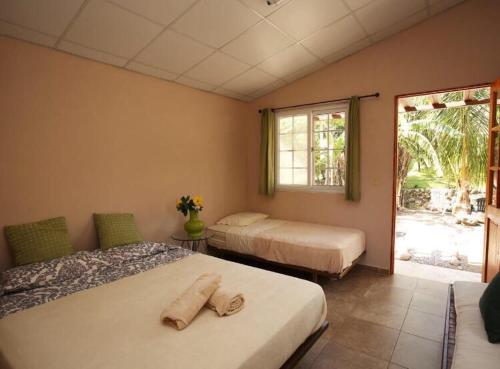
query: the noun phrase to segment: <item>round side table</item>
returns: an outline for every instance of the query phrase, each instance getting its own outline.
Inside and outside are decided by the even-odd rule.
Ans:
[[[181,243],[181,247],[188,248],[193,251],[197,252],[199,247],[204,244],[206,248],[208,245],[208,241],[213,235],[211,231],[204,230],[202,234],[198,237],[192,237],[184,231],[179,231],[172,234],[171,237],[172,239]]]

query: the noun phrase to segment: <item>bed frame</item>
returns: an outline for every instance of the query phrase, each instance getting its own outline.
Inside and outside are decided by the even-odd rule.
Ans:
[[[452,364],[453,357],[455,344],[456,315],[454,299],[454,293],[453,286],[451,283],[448,290],[448,296],[446,313],[444,334],[443,345],[442,364],[441,369],[450,369]]]
[[[311,348],[315,343],[327,329],[329,325],[329,321],[324,321],[318,330],[312,334],[301,344],[284,364],[279,369],[290,369],[294,368]]]
[[[220,248],[207,243],[207,250],[213,252],[215,256],[219,257],[223,259],[227,255],[243,259],[246,259],[273,266],[279,266],[308,273],[310,273],[312,277],[312,282],[318,283],[318,276],[324,276],[329,278],[338,279],[342,279],[356,264],[359,260],[366,252],[365,250],[359,257],[355,259],[351,265],[343,270],[339,273],[330,273],[316,270],[300,266],[288,264],[281,263],[264,259],[253,255],[244,254],[234,251]]]

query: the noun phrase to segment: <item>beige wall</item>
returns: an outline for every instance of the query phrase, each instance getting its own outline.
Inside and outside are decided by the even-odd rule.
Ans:
[[[202,215],[208,224],[225,214],[247,208],[268,212],[276,217],[358,227],[366,231],[368,251],[364,263],[383,268],[389,268],[391,218],[393,119],[393,98],[398,94],[487,82],[500,76],[500,34],[496,17],[500,12],[500,3],[496,0],[471,0],[441,15],[279,90],[251,104],[247,104],[22,42],[0,37],[0,226],[63,215],[67,217],[73,242],[77,249],[89,249],[97,246],[90,214],[94,212],[129,211],[135,213],[140,229],[148,239],[165,240],[173,229],[180,229],[184,218],[174,210],[174,199],[182,194],[197,193],[204,195],[207,206]],[[293,192],[280,192],[272,200],[257,196],[259,135],[258,107],[279,106],[375,92],[379,91],[382,97],[361,103],[362,149],[362,199],[360,203],[347,203],[341,195]],[[7,266],[9,261],[4,239],[0,236],[0,268]]]
[[[207,203],[201,217],[209,224],[225,214],[246,208],[246,143],[243,133],[247,104],[228,98],[196,90],[16,40],[0,37],[0,226],[32,221],[62,215],[67,217],[73,243],[77,249],[95,248],[96,241],[91,214],[95,212],[133,212],[146,239],[165,240],[172,230],[182,228],[183,216],[175,211],[175,200],[179,195],[198,193],[204,196]],[[4,238],[0,236],[0,268],[7,267],[9,260]]]
[[[395,95],[491,81],[500,76],[500,25],[498,19],[500,12],[500,0],[475,0],[468,1],[405,32],[375,45],[260,99],[253,103],[253,122],[249,127],[249,181],[248,194],[252,209],[271,213],[275,217],[358,227],[367,233],[367,254],[363,262],[370,265],[388,269],[391,238],[391,218],[393,137],[393,103]],[[361,102],[361,181],[362,199],[359,204],[346,202],[341,195],[320,193],[280,192],[271,200],[257,195],[258,177],[259,123],[257,108],[283,106],[343,97],[358,94],[368,94],[377,91],[381,93],[381,98]]]

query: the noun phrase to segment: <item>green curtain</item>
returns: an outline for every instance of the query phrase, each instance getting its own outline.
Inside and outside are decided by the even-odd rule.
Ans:
[[[276,137],[275,114],[271,109],[267,108],[262,110],[261,117],[261,135],[260,158],[260,167],[259,190],[260,195],[273,196],[275,191],[275,147]]]
[[[345,196],[347,201],[359,201],[360,197],[360,133],[359,110],[359,97],[357,96],[350,97],[347,127],[347,145],[346,152],[347,150],[346,171],[346,189]]]

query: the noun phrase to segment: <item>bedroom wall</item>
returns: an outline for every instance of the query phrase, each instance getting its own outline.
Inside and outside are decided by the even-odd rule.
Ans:
[[[500,76],[500,30],[498,20],[500,5],[499,0],[475,0],[466,2],[419,25],[306,77],[252,103],[253,122],[249,125],[248,166],[249,185],[248,196],[252,209],[267,212],[275,217],[361,228],[367,234],[367,254],[362,263],[382,268],[389,269],[391,234],[392,190],[393,130],[394,95],[451,87],[462,86],[491,81]],[[276,107],[372,93],[377,91],[381,93],[380,98],[361,102],[361,184],[362,198],[359,203],[345,202],[343,195],[335,194],[295,192],[278,192],[272,200],[257,194],[259,146],[260,138],[258,108]]]
[[[73,244],[78,249],[92,249],[97,245],[91,216],[93,212],[131,212],[135,214],[139,228],[146,239],[167,240],[171,231],[182,228],[184,217],[175,211],[175,199],[184,194],[202,194],[207,205],[201,216],[208,224],[229,213],[244,209],[246,205],[246,142],[243,134],[247,104],[228,98],[204,92],[5,37],[0,38],[0,227],[62,215],[66,215]],[[0,238],[0,270],[11,264],[3,234]]]

